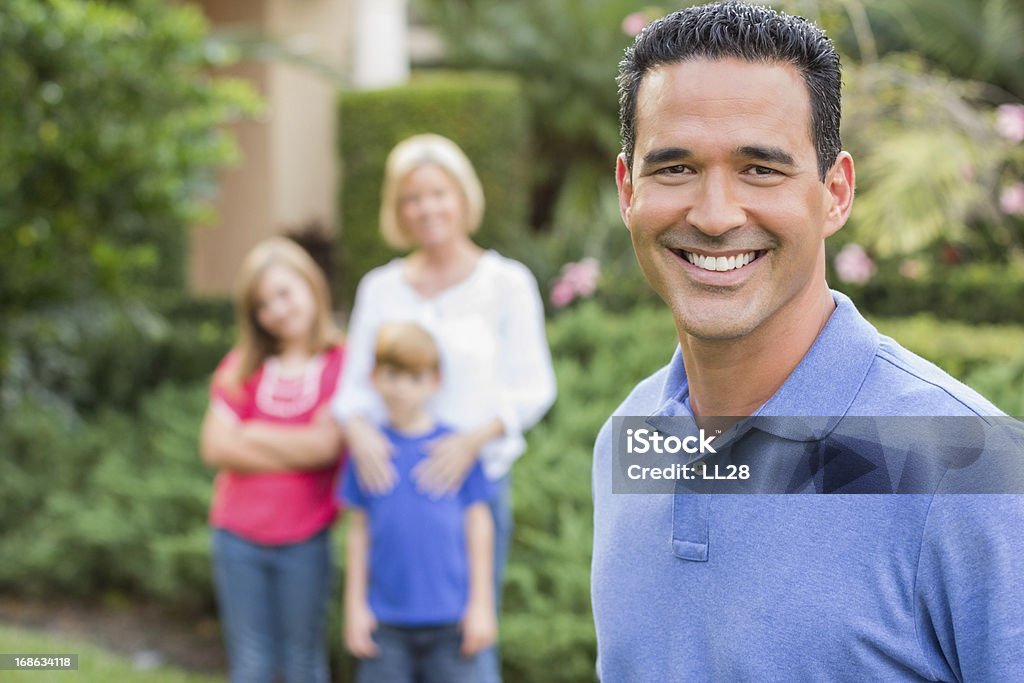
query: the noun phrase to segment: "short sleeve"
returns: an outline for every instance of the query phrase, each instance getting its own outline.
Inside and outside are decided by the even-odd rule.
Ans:
[[[459,498],[463,507],[468,507],[474,503],[490,501],[494,495],[493,486],[486,476],[479,460],[477,460],[464,481],[459,491]]]
[[[227,382],[227,378],[238,362],[238,353],[233,349],[221,361],[215,371],[211,381],[209,394],[211,409],[217,411],[229,419],[244,420],[250,415],[252,402],[250,394],[245,387],[232,388]]]
[[[357,479],[353,462],[349,459],[344,468],[343,476],[340,479],[340,484],[338,488],[337,495],[338,500],[344,504],[351,507],[366,508],[366,497],[361,488]]]

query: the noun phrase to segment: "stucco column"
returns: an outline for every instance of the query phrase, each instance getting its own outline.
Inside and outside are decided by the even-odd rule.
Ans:
[[[310,69],[282,61],[247,61],[228,70],[228,74],[248,79],[264,99],[266,109],[257,121],[246,121],[232,127],[242,153],[239,164],[222,172],[214,224],[192,230],[189,284],[196,295],[228,293],[242,258],[251,245],[267,237],[319,224],[330,231],[337,228],[337,194],[336,97],[339,84]],[[352,23],[352,0],[196,0],[215,28],[240,28],[254,31],[320,62],[341,74],[346,70]]]

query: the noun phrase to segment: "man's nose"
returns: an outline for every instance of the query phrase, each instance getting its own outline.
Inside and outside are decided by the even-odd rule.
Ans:
[[[703,176],[695,190],[696,194],[686,220],[695,228],[708,235],[721,235],[746,223],[746,213],[737,199],[737,193],[732,180],[726,172],[709,172]]]

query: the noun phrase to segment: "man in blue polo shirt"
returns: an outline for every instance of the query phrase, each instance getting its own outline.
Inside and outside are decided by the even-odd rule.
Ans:
[[[804,20],[746,4],[724,3],[678,11],[646,27],[621,62],[619,80],[623,149],[616,166],[621,212],[645,277],[672,310],[680,343],[668,366],[641,382],[613,415],[714,425],[718,416],[766,418],[794,416],[887,419],[893,416],[947,416],[989,424],[1002,414],[989,401],[876,331],[846,297],[827,288],[824,239],[842,227],[851,211],[855,183],[853,159],[840,148],[840,65],[825,34]],[[597,437],[593,474],[595,521],[591,594],[598,639],[598,674],[605,683],[690,681],[1020,681],[1024,675],[1024,499],[1021,495],[861,494],[805,495],[713,495],[689,492],[628,494],[614,488],[615,452],[622,440],[611,418]],[[811,420],[807,440],[823,438]],[[811,477],[810,492],[827,490]],[[752,471],[760,465],[756,453],[747,463]]]

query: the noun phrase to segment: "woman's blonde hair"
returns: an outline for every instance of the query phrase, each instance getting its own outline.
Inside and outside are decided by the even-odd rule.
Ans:
[[[419,134],[406,139],[396,145],[387,158],[379,218],[381,235],[387,244],[397,249],[405,250],[414,246],[402,225],[399,215],[399,189],[402,181],[411,172],[425,165],[436,165],[449,175],[462,192],[466,208],[466,234],[471,234],[478,230],[483,218],[485,203],[482,186],[471,162],[459,146],[448,138],[435,134]]]
[[[316,313],[308,341],[308,349],[311,354],[318,353],[339,342],[341,337],[331,318],[329,290],[324,275],[310,255],[294,241],[283,237],[274,237],[256,244],[246,256],[236,277],[234,300],[239,337],[234,348],[238,359],[224,380],[230,386],[238,387],[272,355],[280,351],[279,340],[262,328],[257,318],[258,288],[260,280],[269,267],[280,264],[289,268],[300,276],[312,290]]]

